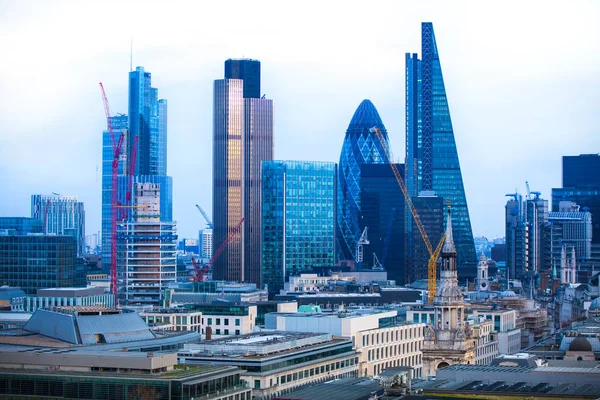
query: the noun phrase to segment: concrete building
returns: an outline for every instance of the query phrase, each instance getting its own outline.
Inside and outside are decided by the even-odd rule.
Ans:
[[[180,363],[187,365],[221,365],[236,366],[244,370],[240,377],[252,386],[254,399],[270,399],[281,396],[300,386],[338,378],[358,376],[358,356],[353,349],[351,340],[333,337],[329,334],[307,333],[295,333],[274,331],[266,333],[257,333],[240,337],[208,341],[197,344],[188,344],[179,353]]]
[[[199,231],[199,236],[200,256],[203,258],[208,259],[212,258],[213,252],[213,229],[209,227]]]
[[[290,332],[319,332],[352,339],[355,349],[360,355],[359,376],[367,375],[372,376],[379,375],[385,368],[413,365],[415,377],[420,377],[422,366],[421,348],[423,343],[424,324],[397,323],[397,311],[390,309],[365,309],[359,308],[330,313],[273,313],[266,316],[265,328]]]
[[[521,331],[516,325],[517,314],[516,310],[503,309],[499,310],[495,310],[473,309],[473,315],[477,316],[481,316],[493,323],[493,332],[496,334],[498,342],[498,354],[502,355],[505,354],[511,355],[519,352],[521,348]]]
[[[463,295],[458,285],[457,275],[456,248],[454,244],[450,209],[448,209],[445,240],[442,250],[442,262],[439,281],[433,305],[434,311],[433,325],[426,328],[424,345],[422,350],[423,354],[423,376],[434,376],[437,370],[454,364],[473,364],[477,361],[475,352],[476,342],[472,330],[465,322],[464,302]]]
[[[140,317],[150,326],[152,330],[183,331],[191,331],[202,332],[202,312],[190,311],[186,309],[181,309],[167,308],[148,311],[143,311],[139,313]]]
[[[246,335],[252,333],[256,325],[256,320],[258,312],[256,305],[240,303],[222,302],[217,301],[212,303],[208,303],[187,305],[186,308],[191,311],[201,312],[202,316],[201,321],[202,327],[201,333],[209,339],[213,337],[217,338],[221,337]],[[210,334],[208,329],[210,327]]]
[[[92,287],[78,288],[66,288],[37,289],[37,296],[26,296],[20,302],[13,305],[13,311],[34,312],[40,308],[45,308],[65,306],[95,306],[107,308],[115,308],[114,294],[105,293],[103,288]]]
[[[0,346],[0,380],[3,384],[1,391],[3,397],[16,398],[80,398],[109,400],[116,399],[179,399],[208,398],[217,400],[251,400],[253,391],[239,378],[241,372],[238,368],[226,366],[182,369],[177,369],[177,355],[173,353],[147,352],[129,352],[121,350],[102,352],[83,349],[69,350],[67,354],[61,349],[46,349],[38,348],[34,351],[28,351],[20,346]]]
[[[119,224],[117,240],[117,292],[119,304],[124,305],[146,304],[158,306],[162,303],[164,292],[168,285],[176,281],[176,255],[177,239],[175,222],[160,222],[160,184],[144,183],[135,185],[134,200],[135,206],[132,219]]]
[[[498,344],[498,337],[493,328],[493,322],[482,317],[470,316],[467,321],[472,330],[472,335],[475,340],[475,364],[480,365],[487,365],[491,363],[493,359],[497,357],[499,353]]]

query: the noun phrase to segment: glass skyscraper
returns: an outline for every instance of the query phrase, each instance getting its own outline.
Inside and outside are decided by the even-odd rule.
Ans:
[[[407,187],[411,197],[417,196],[423,191],[428,192],[433,191],[451,205],[452,209],[454,240],[458,255],[459,272],[467,266],[475,266],[477,262],[470,220],[458,156],[437,46],[432,23],[422,23],[422,59],[419,61],[417,54],[406,54],[406,163]],[[413,229],[413,224],[411,220],[407,226],[410,233]],[[434,247],[438,243],[431,243]]]
[[[127,150],[131,153],[135,137],[138,136],[138,144],[135,171],[135,175],[167,175],[167,101],[163,99],[158,100],[158,89],[151,87],[151,73],[145,71],[143,67],[139,67],[129,73],[129,134]]]
[[[214,279],[251,282],[261,285],[261,190],[261,162],[273,159],[273,100],[260,98],[260,61],[243,59],[241,60],[227,60],[225,64],[225,78],[214,82],[213,157],[213,228],[214,248],[218,249],[231,231],[242,218],[246,218],[240,233],[233,237],[220,257],[215,261],[213,275]]]
[[[360,185],[362,164],[382,164],[387,162],[384,148],[375,134],[369,130],[374,127],[378,127],[385,139],[386,146],[389,147],[386,130],[380,117],[375,107],[370,100],[363,100],[355,112],[346,132],[342,148],[339,165],[337,201],[337,222],[338,226],[336,242],[338,249],[337,258],[342,260],[356,261],[357,244],[362,233],[359,220],[361,216],[361,196]]]
[[[31,196],[31,217],[37,219],[42,220],[45,227],[45,234],[50,234],[71,236],[75,237],[77,244],[77,255],[82,256],[85,254],[85,216],[84,203],[79,201],[76,196],[44,195],[38,194]]]
[[[364,247],[364,254],[365,264],[375,266],[377,260],[387,272],[388,279],[395,280],[398,285],[403,285],[407,283],[405,277],[405,232],[404,214],[405,202],[403,194],[397,182],[392,169],[388,164],[362,164],[361,169],[361,199],[362,217],[360,221],[360,229],[368,228],[368,236],[370,243]],[[399,171],[403,176],[404,164],[395,164]]]
[[[262,165],[262,244],[263,284],[267,284],[270,293],[278,293],[289,276],[296,276],[301,273],[310,271],[315,267],[332,267],[335,263],[335,243],[337,168],[336,163],[309,161],[264,161]]]

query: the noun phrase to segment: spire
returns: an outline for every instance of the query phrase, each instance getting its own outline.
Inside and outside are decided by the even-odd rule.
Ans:
[[[557,274],[556,263],[556,259],[553,260],[553,265],[552,276],[553,280],[556,279],[557,279]]]
[[[447,218],[447,223],[445,235],[445,242],[442,251],[444,253],[456,253],[456,248],[453,239],[452,226],[452,222],[450,210],[450,208],[448,205]]]

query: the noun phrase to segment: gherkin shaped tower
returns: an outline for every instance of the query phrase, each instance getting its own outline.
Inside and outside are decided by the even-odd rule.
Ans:
[[[346,132],[340,157],[338,177],[337,220],[338,227],[337,234],[337,259],[342,260],[356,260],[357,244],[361,234],[359,221],[361,214],[360,185],[360,165],[365,164],[379,164],[387,162],[385,152],[389,147],[387,132],[375,107],[370,100],[363,100],[355,112]],[[372,127],[378,127],[385,139],[385,150],[375,133],[369,132]]]

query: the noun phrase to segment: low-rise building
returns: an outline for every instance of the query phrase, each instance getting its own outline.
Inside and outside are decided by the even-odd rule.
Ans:
[[[191,331],[202,332],[202,312],[196,311],[191,311],[187,309],[168,308],[166,309],[158,309],[150,311],[143,311],[139,313],[140,317],[154,330]]]
[[[472,328],[473,333],[473,337],[475,340],[475,364],[480,365],[489,365],[493,359],[497,357],[499,353],[498,348],[498,340],[497,335],[493,329],[493,322],[482,317],[472,316],[474,317],[467,319]]]
[[[253,391],[240,379],[241,370],[231,366],[177,368],[177,354],[170,353],[111,351],[101,352],[82,349],[73,350],[55,349],[36,349],[36,351],[25,351],[21,346],[0,346],[0,397],[16,398],[78,398],[110,400],[115,399],[182,399],[203,398],[225,400],[251,400]]]
[[[250,334],[256,326],[257,310],[257,306],[252,304],[223,302],[215,302],[213,303],[204,303],[200,304],[186,305],[185,309],[201,313],[202,317],[201,321],[202,327],[201,333],[209,339],[213,337],[236,336]],[[208,333],[209,326],[211,333]]]
[[[519,352],[521,348],[521,330],[516,326],[517,310],[505,309],[488,310],[484,309],[473,309],[473,314],[477,316],[483,316],[488,320],[493,322],[493,331],[496,333],[498,342],[498,354],[515,354]]]
[[[289,332],[316,332],[327,333],[342,337],[350,338],[360,356],[359,375],[377,376],[386,368],[402,366],[413,366],[415,377],[421,377],[422,363],[421,349],[423,342],[423,336],[424,324],[397,323],[397,310],[369,308],[370,309],[343,309],[338,312],[328,313],[274,313],[266,315],[265,328]]]
[[[308,384],[338,378],[357,376],[358,372],[359,357],[353,349],[352,340],[343,338],[336,338],[329,334],[295,333],[274,331],[208,341],[197,344],[188,344],[179,353],[180,363],[187,365],[221,365],[236,366],[244,370],[241,376],[252,387],[255,398],[270,399],[287,393],[297,387]]]
[[[13,311],[35,312],[38,308],[44,308],[66,306],[95,306],[107,308],[115,308],[114,294],[105,293],[104,289],[96,287],[83,287],[81,288],[59,288],[37,289],[37,296],[28,296],[24,298],[22,302],[13,304]]]

